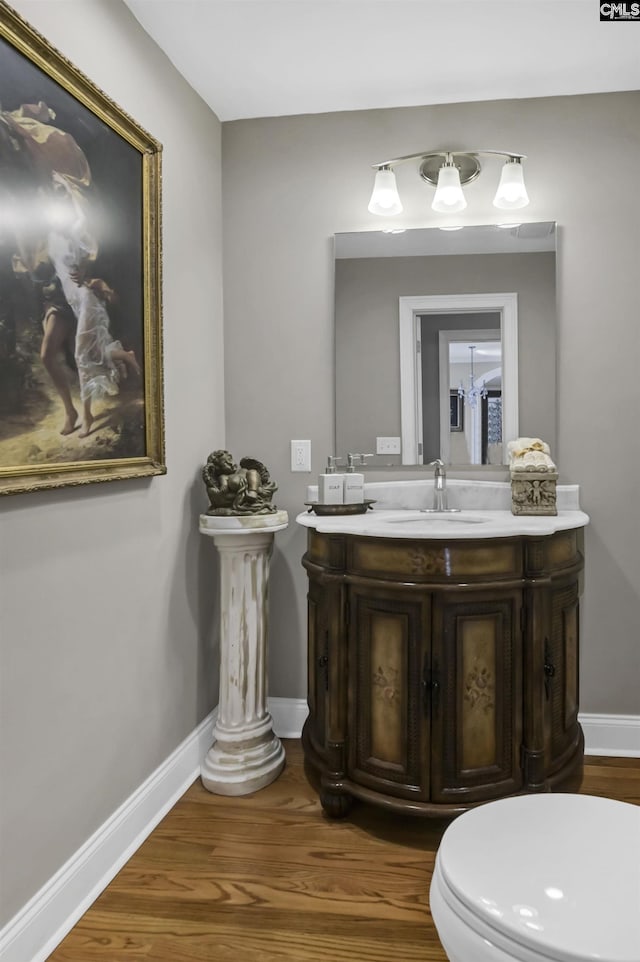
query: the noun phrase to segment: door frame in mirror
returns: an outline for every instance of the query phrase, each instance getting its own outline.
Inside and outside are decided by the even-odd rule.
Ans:
[[[421,451],[422,393],[420,363],[417,347],[418,342],[417,329],[419,315],[434,313],[500,313],[503,374],[503,462],[507,464],[506,455],[507,442],[518,437],[518,320],[517,293],[513,292],[450,295],[426,295],[404,296],[399,298],[401,437],[402,465],[415,465],[424,463]]]
[[[475,330],[457,330],[440,330],[439,335],[439,344],[440,450],[439,455],[446,465],[451,464],[450,423],[451,414],[450,405],[450,346],[456,342],[476,342],[479,346],[482,342],[501,340],[500,332],[495,329]],[[480,454],[477,448],[481,448],[480,438],[472,433],[472,453]],[[480,423],[475,421],[474,412],[470,409],[470,421],[479,429]],[[483,373],[483,380],[496,374],[496,370]],[[500,358],[499,373],[502,381],[502,358]],[[475,465],[483,462],[475,461],[472,456],[470,464]],[[505,448],[503,444],[501,457],[504,457]],[[465,417],[465,429],[469,426]]]

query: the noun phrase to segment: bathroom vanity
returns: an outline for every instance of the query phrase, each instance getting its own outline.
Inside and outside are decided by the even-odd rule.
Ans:
[[[462,507],[456,515],[422,514],[417,506],[429,504],[428,482],[367,485],[367,496],[376,500],[376,510],[350,517],[320,517],[305,512],[296,519],[309,530],[303,563],[308,575],[308,717],[302,734],[306,760],[320,774],[322,807],[334,818],[347,814],[355,797],[401,813],[429,816],[452,815],[485,801],[521,793],[577,789],[583,772],[583,737],[578,721],[579,611],[584,557],[583,530],[589,518],[577,508],[577,488],[559,490],[559,511],[556,517],[516,517],[509,512],[507,484],[449,482],[450,500]]]

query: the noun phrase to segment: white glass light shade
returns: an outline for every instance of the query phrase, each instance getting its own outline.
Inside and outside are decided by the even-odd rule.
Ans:
[[[466,208],[467,203],[461,186],[459,172],[455,166],[449,165],[443,165],[439,170],[436,192],[431,206],[433,210],[446,213],[458,212]]]
[[[381,215],[394,215],[402,212],[403,208],[397,189],[395,175],[391,169],[382,168],[377,171],[373,190],[368,208],[371,213]]]
[[[525,207],[530,203],[524,182],[522,164],[517,160],[508,160],[503,167],[500,180],[493,203],[499,209],[517,209]]]

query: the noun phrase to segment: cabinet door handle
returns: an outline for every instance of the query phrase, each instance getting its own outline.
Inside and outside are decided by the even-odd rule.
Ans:
[[[440,695],[440,683],[437,677],[432,677],[431,688],[432,693],[431,697],[432,707],[432,716],[436,717],[439,709]]]
[[[423,704],[424,713],[427,718],[430,714],[430,684],[427,678],[423,676],[421,684],[422,684]]]
[[[548,639],[546,637],[544,647],[544,662],[543,669],[545,677],[544,679],[545,693],[546,699],[549,700],[551,693],[551,680],[555,675],[556,670],[554,665],[551,661],[551,653]]]
[[[431,708],[431,671],[428,656],[425,655],[423,666],[423,670],[421,682],[422,688],[422,697],[424,714],[427,718],[430,714]]]
[[[438,676],[437,667],[432,668],[425,659],[422,681],[423,699],[423,704],[425,715],[435,717],[439,708],[440,682]]]
[[[320,672],[324,672],[325,689],[328,690],[329,684],[328,661],[328,654],[321,654],[317,659],[317,666]]]

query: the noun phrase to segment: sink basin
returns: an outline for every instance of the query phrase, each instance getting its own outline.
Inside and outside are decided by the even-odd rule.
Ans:
[[[437,524],[481,524],[485,523],[488,519],[484,517],[470,516],[463,513],[436,513],[420,514],[419,516],[387,518],[382,522],[385,524],[409,526],[417,529]]]

